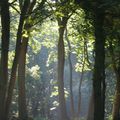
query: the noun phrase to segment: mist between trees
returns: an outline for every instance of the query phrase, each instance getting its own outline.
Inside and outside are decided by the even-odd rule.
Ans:
[[[90,0],[1,0],[0,3],[0,66],[0,120],[120,120],[120,16],[120,0],[96,0],[98,1]]]

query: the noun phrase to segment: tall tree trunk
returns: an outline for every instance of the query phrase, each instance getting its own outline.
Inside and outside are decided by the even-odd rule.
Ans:
[[[63,37],[65,29],[67,22],[67,20],[64,20],[64,17],[62,21],[60,19],[58,20],[59,30],[59,34],[58,49],[58,91],[59,101],[60,115],[60,120],[68,120],[67,115],[66,105],[65,100],[64,85],[64,61],[65,57],[64,42]]]
[[[94,120],[104,120],[104,116],[105,110],[104,112],[105,102],[105,39],[103,27],[104,21],[104,13],[101,11],[103,10],[97,9],[95,12],[94,24],[95,32],[95,62],[93,76],[93,82],[94,98]]]
[[[68,38],[68,34],[67,29],[66,27],[65,37],[67,41],[69,50],[68,51],[68,61],[70,73],[70,99],[71,105],[70,103],[71,109],[71,119],[74,119],[75,115],[74,106],[74,102],[73,89],[73,85],[72,72],[73,68],[72,67],[71,52],[71,47],[70,42]]]
[[[23,37],[22,42],[20,54],[19,60],[18,71],[18,98],[19,112],[19,119],[22,120],[27,120],[28,119],[27,112],[26,99],[26,95],[25,92],[26,94],[25,89],[25,70],[26,56],[28,41],[29,38],[27,37],[28,38]]]
[[[17,33],[16,47],[15,51],[15,55],[13,63],[12,68],[11,74],[10,81],[8,89],[8,92],[6,100],[5,111],[5,116],[4,120],[8,120],[9,112],[12,99],[12,96],[15,83],[16,78],[16,74],[18,63],[20,53],[21,45],[22,33],[25,17],[25,16],[27,12],[29,4],[29,0],[25,0],[24,4],[22,8],[20,19],[20,20]]]
[[[1,40],[2,38],[1,49],[1,54],[0,69],[0,120],[4,120],[4,113],[5,101],[7,88],[8,80],[8,55],[9,47],[10,31],[10,18],[9,9],[9,5],[8,0],[2,0],[1,3],[1,18],[2,32],[1,30],[2,34],[2,36]]]
[[[29,32],[32,26],[31,27],[31,23],[28,22],[26,18],[26,23],[24,24],[24,28],[27,33],[24,34],[27,34],[27,38],[26,36],[22,36],[22,40],[21,45],[20,54],[18,64],[18,96],[19,94],[18,98],[19,112],[19,116],[20,120],[26,120],[28,119],[27,110],[26,98],[25,83],[25,76],[26,70],[25,68],[26,64],[25,66],[26,62],[26,56],[28,43],[29,37],[30,32],[29,34]],[[27,15],[29,15],[32,11],[34,7],[35,3],[36,5],[36,0],[34,0],[30,3],[29,8],[27,12]]]

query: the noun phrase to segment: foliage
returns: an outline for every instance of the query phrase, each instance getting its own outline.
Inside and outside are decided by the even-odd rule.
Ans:
[[[31,29],[27,30],[23,27],[22,30],[22,37],[29,37],[29,41],[27,53],[26,64],[26,82],[25,84],[26,88],[27,102],[28,110],[28,114],[34,116],[36,120],[48,120],[49,117],[55,117],[57,120],[57,110],[59,105],[58,98],[57,73],[57,51],[59,27],[61,28],[62,26],[57,24],[57,21],[61,20],[61,21],[65,18],[69,19],[67,25],[68,34],[67,35],[71,46],[71,50],[69,50],[65,35],[64,34],[65,54],[64,79],[64,87],[65,95],[67,103],[67,108],[69,105],[69,100],[70,96],[69,89],[69,73],[68,60],[67,62],[69,52],[71,53],[71,57],[73,70],[73,89],[75,95],[78,84],[79,78],[76,74],[82,72],[83,65],[85,60],[85,64],[83,72],[85,73],[84,81],[90,79],[87,73],[93,71],[94,61],[94,46],[95,40],[93,23],[94,23],[93,9],[97,6],[100,10],[105,10],[104,30],[106,38],[106,43],[105,47],[106,57],[105,55],[106,63],[105,62],[106,70],[106,81],[107,85],[106,90],[106,118],[111,120],[112,116],[111,114],[114,97],[115,85],[116,83],[114,79],[116,79],[114,75],[112,57],[114,58],[116,67],[119,68],[120,46],[120,18],[119,20],[120,9],[119,0],[114,1],[112,0],[105,0],[104,2],[96,3],[98,2],[89,1],[78,4],[72,0],[66,1],[68,0],[36,0],[36,4],[32,12],[26,15],[24,23],[28,23],[31,25]],[[10,72],[13,64],[13,60],[15,56],[15,46],[19,21],[21,14],[21,10],[20,6],[19,1],[15,0],[9,0],[10,14],[10,21],[11,19],[10,28],[10,41],[9,45],[8,66],[9,71],[8,73],[10,78]],[[18,115],[18,90],[17,81],[15,85],[13,96],[11,111],[11,114],[15,114]],[[110,51],[110,42],[113,48],[113,53],[115,55],[111,57]],[[0,19],[0,31],[2,24]],[[6,85],[8,88],[9,80]],[[0,40],[1,47],[3,43],[2,44]],[[82,85],[84,90],[84,83],[83,85]]]

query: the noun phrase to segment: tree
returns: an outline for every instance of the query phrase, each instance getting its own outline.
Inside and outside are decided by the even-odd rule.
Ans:
[[[110,55],[110,59],[109,57],[111,63],[110,63],[115,74],[116,80],[116,85],[114,99],[112,113],[112,119],[114,120],[118,120],[120,117],[119,111],[120,109],[120,104],[119,99],[120,101],[120,94],[119,96],[120,90],[119,88],[120,84],[120,79],[119,72],[120,68],[120,64],[119,60],[120,62],[119,52],[120,38],[119,33],[120,35],[119,31],[119,27],[120,25],[118,21],[119,21],[119,11],[120,7],[116,4],[118,4],[116,0],[115,3],[115,7],[113,4],[113,6],[109,8],[109,14],[106,15],[106,19],[104,20],[106,20],[105,24],[106,30],[105,28],[107,35],[107,44],[108,42],[107,47]]]
[[[28,40],[30,38],[26,37],[23,37],[22,40],[21,50],[20,53],[19,61],[18,65],[19,63],[18,70],[18,97],[19,111],[19,118],[22,120],[26,120],[28,119],[27,112],[26,99],[25,84],[25,70],[26,70],[25,68],[26,64],[25,66],[26,62],[26,54],[27,50]]]
[[[120,11],[119,0],[111,1],[106,0],[102,1],[76,0],[75,1],[71,0],[67,1],[59,0],[45,1],[47,0],[22,0],[16,1],[1,0],[0,5],[1,23],[0,27],[1,31],[0,66],[0,120],[5,120],[12,119],[12,116],[16,115],[16,118],[23,120],[29,120],[29,115],[36,119],[58,119],[63,120],[82,119],[82,115],[87,116],[87,120],[103,120],[107,118],[109,113],[112,117],[113,120],[119,120],[120,118],[120,70],[120,33],[119,29],[120,25],[119,18]],[[111,98],[110,94],[114,95],[115,90],[114,101],[110,103]],[[107,81],[107,90],[113,87],[110,92],[105,93],[106,85]],[[105,79],[105,72],[111,76]],[[93,82],[85,81],[91,79],[91,74],[93,77]],[[89,108],[88,108],[87,104],[89,100]],[[85,101],[84,110],[82,108]],[[18,84],[15,83],[18,78]],[[89,93],[92,94],[90,99]],[[87,93],[83,93],[84,89]],[[85,96],[87,99],[83,100]],[[41,23],[45,20],[44,24]],[[28,48],[28,55],[27,52],[27,46]],[[77,7],[79,2],[79,8]],[[115,79],[115,81],[109,81]],[[113,111],[112,108],[112,103],[113,105]]]
[[[114,71],[116,78],[116,84],[115,93],[115,97],[113,105],[112,117],[114,117],[111,119],[115,120],[118,120],[120,117],[119,111],[120,109],[120,103],[119,101],[120,97],[119,92],[120,94],[119,84],[120,86],[120,78],[119,74],[120,68],[120,64],[119,49],[120,42],[119,37],[119,33],[117,29],[118,25],[119,27],[119,24],[117,24],[117,27],[113,27],[117,30],[115,31],[113,35],[113,32],[111,37],[111,35],[107,35],[109,36],[108,38],[109,48],[108,48],[110,53],[112,65],[112,67]],[[112,28],[112,32],[114,31]],[[113,25],[114,26],[114,23],[112,23]],[[112,39],[114,38],[115,40]]]
[[[15,83],[16,78],[16,74],[17,68],[19,57],[21,46],[21,41],[23,28],[24,22],[26,15],[29,4],[29,0],[25,0],[23,6],[21,10],[21,14],[19,24],[17,33],[16,44],[15,55],[12,67],[10,79],[8,90],[7,95],[5,107],[5,114],[4,118],[5,116],[4,120],[8,120],[9,112],[12,99],[12,96]]]
[[[104,113],[105,101],[105,37],[103,28],[104,22],[104,11],[101,10],[97,8],[95,14],[94,22],[95,32],[95,61],[93,77],[93,82],[94,98],[94,120],[100,120],[104,119],[104,115],[105,111]]]
[[[59,33],[58,44],[58,92],[59,100],[60,116],[60,120],[68,120],[68,118],[66,108],[65,98],[64,89],[64,61],[65,57],[64,42],[63,37],[67,23],[68,20],[75,10],[77,8],[73,8],[75,7],[73,3],[70,1],[66,2],[68,1],[62,2],[64,1],[58,1],[56,0],[55,5],[54,7],[56,8],[55,11],[52,9],[55,14],[56,19],[58,23],[58,28],[59,26],[58,31],[59,31],[58,35]],[[71,3],[72,5],[69,4]],[[50,6],[51,8],[51,5]]]
[[[22,120],[27,120],[28,118],[27,111],[26,100],[26,96],[25,81],[25,72],[26,74],[25,70],[26,72],[25,66],[26,68],[26,57],[28,42],[29,40],[29,36],[30,32],[29,34],[32,25],[30,24],[32,23],[28,21],[30,21],[29,18],[30,20],[30,15],[36,3],[36,0],[34,0],[30,3],[29,8],[29,9],[26,14],[28,15],[28,19],[27,17],[25,24],[24,25],[24,32],[22,36],[22,40],[21,45],[20,54],[18,64],[18,93],[19,97],[18,95],[19,112],[19,118]]]
[[[104,4],[103,1],[98,1],[94,3],[92,0],[92,2],[86,1],[81,1],[81,2],[76,0],[76,3],[79,3],[82,9],[83,8],[85,10],[86,14],[90,13],[94,16],[92,17],[94,30],[95,38],[95,44],[94,48],[95,54],[95,59],[93,75],[93,83],[94,99],[94,120],[103,120],[104,118],[105,97],[105,41],[104,28],[104,19],[105,15],[104,12],[105,12],[103,8],[101,7],[99,8],[100,5]]]
[[[58,23],[59,29],[59,33],[58,48],[58,85],[59,99],[60,114],[60,116],[61,118],[59,119],[64,120],[68,120],[67,115],[65,100],[64,91],[64,78],[63,80],[64,76],[64,59],[65,59],[64,57],[65,53],[64,48],[64,44],[63,37],[67,22],[67,18],[65,17],[63,17],[61,21],[59,18]]]
[[[36,0],[30,1],[31,0],[26,0],[24,1],[19,1],[20,3],[19,2],[20,13],[21,11],[19,22],[17,33],[16,44],[15,54],[14,58],[11,72],[10,81],[8,87],[8,89],[6,98],[5,102],[6,100],[5,107],[5,120],[9,119],[8,118],[10,107],[12,99],[13,91],[16,79],[16,74],[18,66],[19,59],[21,51],[23,39],[21,38],[26,34],[22,34],[27,31],[24,31],[24,28],[26,20],[29,19],[29,18],[32,13],[33,8],[36,2]],[[33,13],[34,15],[34,17],[32,19],[36,20],[35,18],[39,16],[35,16],[35,15],[39,15],[38,14],[39,9],[41,6],[42,8],[46,0],[42,0],[40,5],[39,3],[36,9],[35,8]],[[35,21],[34,24],[37,24],[38,22],[39,21]],[[16,11],[17,10],[18,13],[19,11],[14,7],[13,7]],[[27,44],[23,46],[26,47],[27,47],[27,45]],[[26,70],[23,70],[23,73],[25,76],[24,71]],[[29,22],[31,22],[30,20]],[[26,44],[27,42],[28,42],[27,40]],[[23,66],[24,68],[24,65]]]
[[[6,93],[7,89],[8,77],[8,55],[9,47],[10,31],[10,20],[9,5],[8,0],[2,0],[1,2],[0,0],[1,14],[1,18],[2,32],[1,30],[2,34],[2,38],[1,36],[2,41],[1,46],[1,53],[0,68],[1,69],[0,74],[0,119],[3,120],[4,118],[5,110],[4,112]]]

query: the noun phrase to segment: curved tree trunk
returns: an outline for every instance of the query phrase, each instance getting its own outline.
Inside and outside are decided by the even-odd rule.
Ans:
[[[60,116],[60,120],[68,120],[67,115],[66,104],[65,100],[64,85],[64,61],[65,57],[64,42],[63,37],[65,29],[67,22],[67,21],[68,20],[64,19],[61,21],[58,17],[59,21],[58,19],[59,30],[59,34],[58,49],[58,90],[59,102]]]
[[[9,47],[10,31],[10,21],[9,6],[8,0],[2,0],[0,1],[1,7],[0,5],[1,9],[1,21],[2,29],[1,33],[2,31],[2,35],[1,40],[2,38],[1,47],[1,54],[0,69],[0,120],[4,120],[4,116],[5,114],[4,110],[5,106],[5,101],[7,89],[8,79],[8,55]]]

